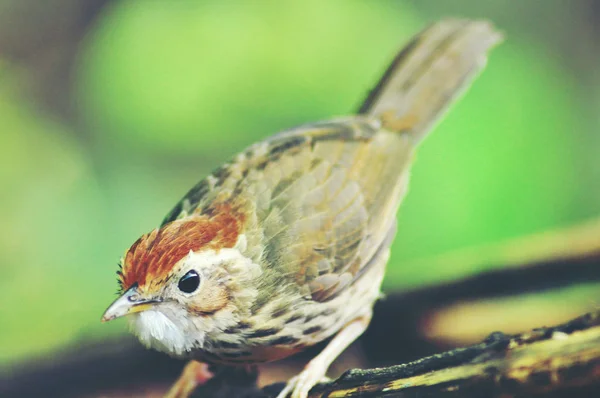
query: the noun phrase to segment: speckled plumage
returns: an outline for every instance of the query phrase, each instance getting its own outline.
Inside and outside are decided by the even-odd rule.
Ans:
[[[405,171],[413,145],[409,135],[381,131],[379,121],[361,117],[341,121],[321,123],[286,132],[251,147],[226,166],[228,173],[215,172],[222,177],[209,176],[198,186],[211,188],[196,202],[189,197],[197,197],[195,188],[183,199],[177,216],[166,219],[161,228],[141,237],[125,255],[122,273],[123,291],[137,282],[141,291],[153,291],[160,287],[169,276],[173,266],[190,251],[232,248],[242,234],[246,242],[241,254],[260,266],[260,276],[253,282],[258,294],[231,315],[236,318],[236,325],[209,336],[189,356],[213,362],[244,363],[267,361],[283,357],[327,338],[354,315],[356,308],[339,304],[352,301],[360,307],[370,308],[378,295],[381,280],[391,241],[395,232],[395,211],[406,188],[407,176]],[[369,296],[353,282],[358,277],[370,280],[366,284],[373,292]],[[370,183],[376,177],[390,183],[376,185]]]
[[[106,312],[104,320],[131,313],[131,327],[143,343],[171,355],[227,364],[247,364],[280,359],[335,335],[331,343],[290,386],[294,397],[304,397],[336,356],[367,327],[373,305],[380,294],[380,287],[396,229],[396,213],[406,190],[414,150],[441,114],[484,64],[486,52],[500,37],[487,23],[449,19],[434,25],[415,38],[398,56],[357,115],[302,126],[278,134],[246,149],[196,185],[173,209],[158,228],[136,241],[125,254],[119,275],[123,296]],[[199,284],[194,290],[179,285],[189,274]]]

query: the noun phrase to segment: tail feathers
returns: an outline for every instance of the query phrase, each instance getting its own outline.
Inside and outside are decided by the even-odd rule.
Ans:
[[[396,57],[380,81],[360,108],[358,113],[380,118],[385,129],[393,131],[408,131],[414,136],[416,142],[420,142],[444,112],[471,83],[480,71],[485,67],[488,51],[502,40],[502,36],[489,22],[454,19],[447,19],[431,25],[415,37]]]

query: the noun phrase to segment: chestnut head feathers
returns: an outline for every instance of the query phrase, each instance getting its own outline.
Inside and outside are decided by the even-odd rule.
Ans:
[[[122,295],[105,314],[104,320],[109,320],[122,315],[131,314],[130,320],[133,331],[144,344],[176,356],[184,356],[195,349],[203,349],[205,334],[216,328],[223,328],[233,325],[235,308],[241,307],[256,296],[255,279],[261,274],[260,269],[242,254],[246,248],[246,237],[239,232],[244,217],[226,206],[210,216],[193,216],[174,221],[141,237],[130,248],[122,261],[122,268],[118,273]]]
[[[174,207],[159,228],[139,238],[125,254],[119,276],[121,295],[106,311],[103,321],[128,314],[132,329],[144,344],[174,356],[194,358],[213,363],[248,364],[283,358],[334,335],[333,340],[279,396],[292,392],[294,398],[305,398],[310,388],[319,381],[335,357],[367,328],[374,302],[380,295],[380,287],[396,229],[396,212],[406,192],[413,153],[438,118],[484,66],[487,52],[501,37],[486,21],[444,20],[421,32],[397,57],[356,116],[309,124],[285,131],[253,145],[203,179]]]

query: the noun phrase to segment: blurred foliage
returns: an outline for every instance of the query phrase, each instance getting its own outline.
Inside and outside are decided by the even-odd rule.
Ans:
[[[1,204],[0,269],[0,362],[51,350],[75,340],[124,331],[122,323],[99,325],[99,318],[116,288],[114,274],[119,256],[139,235],[156,226],[173,204],[204,174],[251,143],[290,126],[352,112],[404,42],[437,15],[428,7],[400,1],[258,2],[158,2],[121,0],[107,4],[79,45],[71,77],[74,115],[70,120],[60,119],[29,97],[24,65],[0,56],[0,122],[2,127],[0,151]],[[589,116],[598,102],[587,89],[594,77],[577,76],[563,64],[561,50],[550,38],[545,42],[522,33],[546,20],[525,21],[516,17],[503,44],[492,55],[488,69],[421,149],[413,172],[411,190],[399,214],[399,228],[385,289],[435,282],[441,276],[462,275],[462,269],[437,267],[401,268],[404,261],[574,223],[600,213],[600,168],[596,118]],[[484,16],[506,15],[506,8],[466,0],[452,11],[455,16],[476,3]],[[553,2],[543,13],[559,19],[571,5],[565,2]],[[534,12],[542,3],[530,1],[520,7]],[[597,66],[596,57],[583,60]]]

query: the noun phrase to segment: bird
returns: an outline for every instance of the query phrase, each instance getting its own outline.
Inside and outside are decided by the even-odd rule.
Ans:
[[[415,150],[439,120],[486,65],[488,53],[503,37],[488,20],[444,19],[422,30],[401,50],[355,114],[303,125],[283,131],[248,147],[195,185],[173,208],[158,227],[136,240],[122,257],[118,271],[119,295],[102,316],[103,322],[127,315],[131,330],[144,345],[174,357],[192,360],[167,396],[185,397],[210,374],[204,364],[245,366],[282,359],[328,339],[326,347],[310,361],[300,373],[289,380],[277,397],[307,398],[312,387],[325,378],[329,365],[368,328],[375,302],[382,296],[381,286],[396,231],[397,210],[406,193]]]

